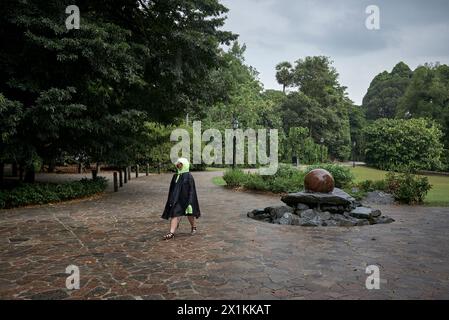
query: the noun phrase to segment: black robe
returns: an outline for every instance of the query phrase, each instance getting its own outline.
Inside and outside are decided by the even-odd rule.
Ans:
[[[176,183],[177,174],[174,175],[171,181],[169,191],[168,198],[165,207],[164,211],[161,217],[167,220],[174,217],[187,216],[193,216],[199,219],[200,215],[200,210],[197,195],[194,179],[190,172],[182,173]],[[189,204],[192,206],[192,214],[187,215],[185,212]]]

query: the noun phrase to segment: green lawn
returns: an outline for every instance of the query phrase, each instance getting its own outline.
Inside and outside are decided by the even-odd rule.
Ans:
[[[206,171],[224,171],[227,169],[225,168],[220,168],[212,167],[208,167],[207,166]]]
[[[212,177],[212,183],[213,181],[214,185],[221,186],[225,186],[226,184],[226,183],[223,178],[222,176]]]
[[[449,206],[449,176],[439,176],[427,175],[428,179],[432,186],[432,188],[427,195],[425,199],[425,205],[434,206]],[[356,178],[356,182],[367,180],[380,180],[385,179],[386,171],[379,170],[371,168],[360,166],[361,167],[351,168]]]

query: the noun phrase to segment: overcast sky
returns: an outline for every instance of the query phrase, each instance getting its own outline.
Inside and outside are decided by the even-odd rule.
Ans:
[[[247,45],[246,62],[260,72],[260,79],[266,89],[281,89],[275,78],[275,65],[282,61],[295,61],[306,56],[323,55],[331,57],[340,76],[340,83],[347,87],[348,95],[356,104],[360,104],[373,77],[384,70],[390,71],[398,61],[404,61],[413,69],[426,62],[439,62],[449,64],[449,0],[443,0],[268,0],[221,0],[230,10],[225,28],[239,35],[239,41]],[[377,5],[380,10],[380,30],[368,30],[364,24],[369,15],[365,12],[368,5]]]

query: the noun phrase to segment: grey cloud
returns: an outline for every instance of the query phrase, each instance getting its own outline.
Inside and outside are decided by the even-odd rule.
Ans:
[[[240,41],[248,44],[247,62],[260,71],[260,77],[266,88],[279,88],[274,78],[274,66],[279,62],[285,60],[293,61],[306,55],[315,55],[319,54],[330,56],[341,67],[337,69],[348,88],[349,96],[359,104],[369,84],[369,78],[384,70],[390,70],[393,65],[402,60],[409,63],[412,68],[420,64],[437,60],[443,63],[449,63],[449,1],[445,0],[332,0],[224,0],[223,2],[230,10],[226,27],[240,35]],[[369,5],[377,5],[380,9],[381,29],[374,31],[367,30],[365,26],[366,15],[365,8]],[[358,77],[354,70],[364,70],[368,73]]]

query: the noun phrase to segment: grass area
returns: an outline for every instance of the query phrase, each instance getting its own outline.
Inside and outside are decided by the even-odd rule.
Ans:
[[[425,205],[436,206],[449,206],[449,176],[442,176],[426,175],[428,178],[432,188],[428,193],[425,199]],[[385,179],[386,171],[379,170],[367,167],[359,166],[361,167],[351,168],[356,178],[355,181],[358,182],[366,180],[380,180]]]
[[[212,181],[214,185],[221,186],[225,186],[226,184],[226,183],[223,178],[222,176],[216,176],[218,177],[213,177]]]
[[[362,166],[358,166],[354,168],[351,167],[351,171],[352,171],[355,177],[355,183],[367,180],[381,180],[385,179],[386,173],[388,172],[372,168]]]
[[[432,206],[449,206],[449,176],[439,176],[427,175],[428,179],[432,186],[432,188],[427,195],[425,199],[425,205]],[[362,166],[359,166],[351,169],[355,176],[355,182],[360,182],[366,180],[381,180],[385,178],[386,172],[381,170],[376,169]],[[225,186],[226,184],[222,177],[213,177],[213,183],[218,186]]]
[[[206,171],[213,171],[211,172],[218,171],[224,171],[227,169],[225,168],[220,168],[212,167],[208,167],[207,166]]]

